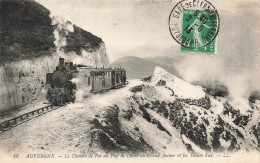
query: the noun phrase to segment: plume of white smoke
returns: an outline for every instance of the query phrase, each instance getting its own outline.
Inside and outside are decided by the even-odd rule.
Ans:
[[[260,62],[260,57],[253,57],[256,59],[246,63],[236,54],[229,54],[233,56],[232,60],[229,57],[216,55],[216,56],[195,55],[195,56],[190,55],[185,57],[181,62],[175,63],[178,70],[184,79],[189,82],[200,81],[218,81],[222,83],[228,87],[229,93],[229,101],[238,107],[236,108],[242,110],[246,110],[250,107],[244,103],[248,103],[248,98],[252,92],[256,90],[260,90],[260,70],[258,69],[259,65],[257,62]]]
[[[97,61],[98,63],[97,58],[100,54],[92,55],[94,54],[90,53],[83,49],[81,49],[81,54],[83,55],[74,58],[73,61],[73,63],[77,64],[81,64],[89,66],[96,66]]]
[[[248,105],[248,98],[253,91],[260,90],[260,57],[259,53],[260,49],[259,45],[260,41],[259,36],[259,32],[255,30],[255,26],[248,26],[248,19],[240,19],[245,16],[239,12],[235,13],[228,11],[221,11],[220,16],[222,18],[220,22],[220,27],[217,41],[218,45],[216,46],[217,50],[217,55],[185,55],[183,60],[174,64],[184,79],[190,82],[197,81],[218,81],[228,86],[230,102],[235,104],[240,110],[244,110]],[[239,9],[242,13],[248,11],[249,6],[247,6]],[[249,8],[251,9],[258,13],[259,12],[258,8]]]
[[[86,50],[82,49],[81,50],[81,54],[83,55],[75,57],[74,56],[73,63],[77,64],[81,64],[92,67],[104,67],[102,66],[106,67],[106,61],[103,60],[107,57],[105,56],[101,56],[102,54],[102,52],[99,52],[99,51],[95,53],[87,52]]]
[[[72,23],[69,22],[58,16],[50,14],[50,16],[52,20],[52,25],[56,26],[55,27],[55,29],[53,33],[54,35],[55,40],[54,43],[56,47],[56,51],[59,55],[60,57],[64,57],[64,52],[63,48],[67,45],[66,38],[66,37],[69,33],[70,32],[74,32],[74,28]]]
[[[80,79],[78,78],[74,78],[70,80],[72,82],[76,84],[80,82]]]
[[[90,92],[90,88],[88,87],[84,87],[82,88],[77,90],[75,95],[76,97],[76,101],[78,102],[82,102],[84,99],[85,98],[89,97],[91,95]]]
[[[90,96],[90,87],[86,86],[87,85],[83,84],[87,82],[84,82],[84,78],[82,77],[77,77],[79,78],[74,78],[70,81],[76,84],[77,86],[76,93],[75,91],[76,100],[74,101],[79,102],[81,102],[85,99],[83,98],[88,98],[86,97]]]

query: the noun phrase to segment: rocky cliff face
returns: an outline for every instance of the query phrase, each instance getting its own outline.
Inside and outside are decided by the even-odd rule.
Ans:
[[[44,90],[46,79],[46,73],[51,72],[55,69],[58,64],[59,56],[58,54],[54,54],[51,56],[46,56],[30,59],[19,61],[12,62],[0,67],[0,99],[1,103],[0,108],[0,112],[7,111],[11,109],[16,109],[27,104],[36,99],[43,93],[45,93],[45,88]],[[106,68],[109,64],[106,54],[104,43],[96,51],[91,53],[84,51],[82,56],[78,56],[77,54],[73,53],[69,53],[63,57],[67,60],[74,61],[74,63],[83,64],[89,65],[95,67],[100,67],[105,66]]]
[[[67,55],[65,56],[65,60],[67,58],[77,64],[83,64],[88,66],[99,67],[109,67],[109,60],[107,56],[105,45],[103,42],[102,42],[96,50],[94,51],[89,52],[83,49],[81,51],[81,55],[78,55],[74,52],[67,53]]]
[[[1,86],[0,91],[0,99],[1,103],[0,108],[0,112],[7,111],[11,109],[15,109],[25,105],[37,98],[40,94],[44,92],[45,80],[46,73],[54,70],[58,63],[58,58],[62,57],[75,63],[89,65],[95,67],[108,67],[109,61],[106,52],[105,45],[102,39],[72,24],[72,23],[52,16],[49,11],[41,5],[31,0],[2,0],[0,5],[1,9],[1,24],[0,59],[0,82]],[[65,28],[70,24],[71,31]]]

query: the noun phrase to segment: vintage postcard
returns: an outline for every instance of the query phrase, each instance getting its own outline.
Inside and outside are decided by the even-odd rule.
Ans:
[[[188,162],[260,163],[260,157],[260,0],[88,0],[0,0],[0,48],[0,163],[21,162]]]

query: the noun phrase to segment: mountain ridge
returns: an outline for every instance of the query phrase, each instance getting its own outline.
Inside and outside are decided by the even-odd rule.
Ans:
[[[129,56],[125,57],[122,57],[110,64],[110,67],[121,67],[126,69],[128,79],[138,79],[147,77],[153,74],[153,71],[156,66],[158,66],[163,67],[163,68],[179,77],[180,77],[179,73],[178,72],[174,66],[174,62],[175,62],[174,58],[171,58],[168,63],[166,62],[162,62],[159,60],[156,60],[157,57],[142,58],[133,56]],[[158,58],[162,58],[161,60],[166,60],[171,57],[162,57],[164,56]]]

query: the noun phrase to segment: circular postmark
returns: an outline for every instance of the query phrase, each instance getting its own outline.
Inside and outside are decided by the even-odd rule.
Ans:
[[[219,30],[219,21],[220,23],[218,12],[212,4],[206,0],[182,0],[174,6],[170,14],[169,19],[169,29],[172,36],[178,43],[187,48],[196,49],[204,47],[213,42],[217,35]]]

